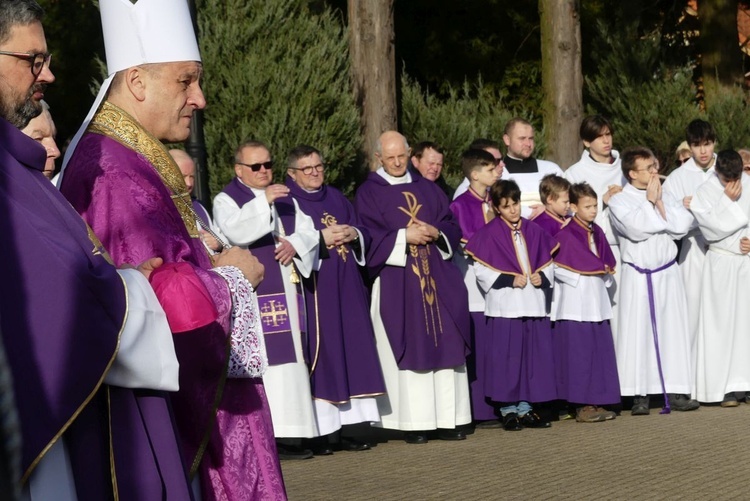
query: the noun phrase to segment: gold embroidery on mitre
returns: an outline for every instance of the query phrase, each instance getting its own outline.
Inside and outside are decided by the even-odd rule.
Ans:
[[[442,333],[443,328],[438,301],[437,283],[431,275],[429,263],[429,257],[431,253],[431,247],[409,244],[409,254],[412,260],[411,269],[419,281],[420,285],[425,323],[427,334],[432,336],[436,347],[438,344],[438,333]],[[422,206],[418,201],[416,196],[410,192],[403,192],[408,207],[399,207],[397,208],[411,217],[406,227],[418,222],[417,215]]]
[[[349,251],[343,244],[337,246],[332,244],[325,247],[328,249],[333,249],[335,246],[337,249],[337,253],[344,262],[346,262]],[[327,227],[333,226],[338,224],[337,219],[332,215],[324,211],[321,221]]]
[[[104,135],[141,154],[153,165],[165,185],[171,193],[171,198],[191,238],[200,238],[189,193],[180,170],[163,144],[143,128],[139,123],[123,110],[109,102],[105,101],[90,123],[87,131]]]

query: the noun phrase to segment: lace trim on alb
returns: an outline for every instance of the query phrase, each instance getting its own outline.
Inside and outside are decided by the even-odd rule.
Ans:
[[[268,365],[266,351],[260,321],[260,315],[256,295],[251,284],[247,281],[239,269],[233,266],[223,266],[212,269],[225,279],[231,292],[232,300],[231,350],[228,368],[228,378],[257,378],[263,375]]]

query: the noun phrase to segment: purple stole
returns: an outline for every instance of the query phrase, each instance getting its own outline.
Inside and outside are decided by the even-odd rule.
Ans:
[[[540,226],[552,236],[556,236],[558,232],[562,229],[565,223],[565,219],[560,218],[556,215],[549,212],[546,210],[531,221]]]
[[[614,273],[616,261],[602,229],[593,222],[590,228],[585,226],[577,217],[573,217],[571,222],[567,225],[557,234],[556,238],[560,244],[560,250],[554,257],[555,264],[562,267],[583,275],[594,275]],[[590,243],[593,238],[597,254],[592,253]]]
[[[503,218],[499,217],[494,219],[477,232],[469,241],[466,246],[466,252],[478,262],[490,268],[503,274],[522,276],[537,273],[552,262],[552,254],[559,248],[554,238],[539,226],[524,218],[520,219],[515,229]],[[514,235],[516,231],[524,239],[531,270],[524,270],[521,259],[518,255],[514,241]]]
[[[455,216],[462,231],[462,235],[461,242],[466,243],[474,234],[477,230],[481,228],[488,222],[487,217],[483,208],[483,203],[490,200],[481,198],[470,188],[458,197],[450,204],[450,208]]]
[[[377,173],[371,173],[356,193],[355,206],[360,219],[372,236],[372,244],[367,251],[367,268],[370,276],[380,278],[381,297],[379,309],[394,356],[400,370],[428,371],[464,365],[469,345],[470,318],[468,308],[468,295],[460,271],[452,262],[443,260],[436,243],[425,245],[406,245],[406,267],[386,265],[387,260],[394,248],[399,230],[406,228],[415,219],[434,225],[447,239],[455,253],[459,249],[460,230],[449,208],[447,198],[436,184],[414,174],[409,184],[391,185]]]
[[[275,258],[275,239],[271,232],[247,246],[265,267],[264,279],[258,287],[257,294],[261,319],[269,365],[277,365],[296,362],[292,328],[288,313],[288,307],[281,268]],[[231,197],[239,207],[255,199],[255,195],[251,189],[243,184],[236,177],[221,190]],[[274,206],[282,222],[285,233],[289,235],[295,232],[295,206],[291,201],[276,199]],[[300,328],[303,332],[306,328],[304,301],[302,295],[297,292],[298,311],[300,315]]]
[[[191,197],[192,207],[195,212],[201,219],[205,224],[210,224],[211,219],[209,214],[206,208],[196,199]],[[201,224],[200,229],[204,229]]]
[[[323,258],[319,271],[314,271],[309,278],[303,278],[308,320],[308,359],[310,363],[312,397],[338,403],[347,401],[354,397],[371,396],[386,393],[376,347],[374,333],[369,314],[369,296],[357,263],[354,258],[354,250],[350,244],[339,246],[328,246],[328,258]],[[357,218],[352,205],[341,192],[330,186],[322,186],[320,190],[311,193],[303,190],[289,176],[285,182],[302,211],[313,219],[316,228],[320,230],[335,224],[346,224],[358,228],[362,234],[362,244],[366,250],[370,244],[370,235]]]

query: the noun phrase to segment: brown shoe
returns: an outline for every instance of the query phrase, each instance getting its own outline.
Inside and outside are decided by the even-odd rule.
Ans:
[[[576,412],[576,422],[587,423],[602,422],[606,420],[605,416],[594,406],[583,406],[585,407],[578,408]]]
[[[602,407],[596,407],[597,411],[603,415],[604,415],[605,420],[612,420],[616,418],[617,414],[613,411],[608,410]]]

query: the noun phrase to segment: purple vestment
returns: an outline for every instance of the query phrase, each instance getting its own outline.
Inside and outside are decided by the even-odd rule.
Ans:
[[[479,421],[491,420],[496,418],[494,407],[487,402],[485,397],[484,360],[489,333],[485,316],[483,311],[472,311],[470,337],[471,341],[470,352],[467,356],[466,361],[467,373],[470,385],[471,402],[473,419]],[[459,196],[450,204],[450,208],[455,216],[462,232],[461,242],[465,244],[474,234],[478,230],[484,226],[488,220],[484,204],[488,203],[487,207],[492,206],[488,194],[482,199],[475,191],[470,188]]]
[[[494,402],[509,403],[521,401],[540,402],[557,399],[557,394],[551,326],[548,316],[514,318],[488,317],[488,338],[484,362],[485,396]],[[526,275],[513,240],[515,231],[519,233],[525,244],[532,274],[540,271],[551,263],[553,253],[558,249],[555,239],[539,226],[522,217],[515,228],[504,219],[498,217],[476,232],[466,245],[466,250],[478,262],[502,274],[513,275]]]
[[[557,378],[558,398],[580,405],[598,405],[615,404],[620,402],[620,388],[614,344],[609,321],[593,322],[584,322],[560,319],[554,323],[553,332]],[[554,259],[556,265],[584,275],[602,275],[613,272],[616,262],[606,237],[602,229],[594,223],[589,227],[575,217],[556,235],[561,247]],[[597,254],[591,251],[591,239],[597,250]]]
[[[561,230],[565,223],[565,219],[559,218],[557,215],[550,213],[547,209],[536,217],[532,221],[541,227],[551,235],[554,236]]]
[[[610,273],[614,272],[616,261],[605,234],[601,228],[593,222],[589,228],[575,216],[569,224],[558,233],[556,238],[560,244],[560,248],[554,259],[556,265],[584,275],[592,275]],[[590,246],[592,238],[598,253],[593,253]]]
[[[468,190],[459,196],[450,204],[450,208],[455,216],[462,233],[461,241],[465,243],[473,236],[475,232],[486,224],[488,220],[483,207],[484,202],[492,205],[488,197],[482,198],[477,195],[470,187]]]
[[[171,395],[175,418],[180,435],[187,466],[194,473],[200,470],[204,499],[284,498],[285,494],[276,452],[270,414],[262,384],[256,379],[225,380],[227,370],[229,317],[231,310],[231,300],[226,282],[218,275],[210,271],[211,262],[200,238],[191,238],[186,225],[194,226],[194,217],[181,215],[178,203],[189,198],[171,199],[172,191],[181,185],[167,186],[146,153],[137,151],[108,135],[89,130],[82,138],[66,170],[61,190],[97,233],[117,264],[129,263],[137,264],[151,256],[162,257],[164,261],[189,263],[215,303],[218,321],[201,328],[174,335],[174,342],[180,366],[180,391]],[[164,178],[176,184],[180,178],[179,172],[161,144],[155,141],[149,151],[164,166],[169,166]],[[150,140],[138,124],[111,104],[105,103],[97,115],[115,116],[135,129],[142,142]],[[254,435],[252,443],[247,440],[247,433]],[[246,405],[236,405],[237,400],[246,401]],[[92,127],[100,123],[95,116]],[[117,138],[117,128],[110,134]]]
[[[369,314],[369,298],[354,255],[357,251],[350,243],[340,246],[327,248],[327,257],[323,258],[318,271],[313,272],[310,278],[303,279],[307,308],[308,358],[311,362],[311,389],[314,397],[334,403],[344,403],[354,397],[373,396],[385,393],[385,386],[376,349],[374,333]],[[321,230],[331,225],[344,224],[359,228],[362,236],[361,246],[369,247],[369,234],[361,225],[350,202],[337,189],[325,185],[313,194],[302,189],[290,178],[285,182],[302,211],[313,219],[316,229]]]
[[[289,311],[281,267],[275,257],[276,239],[270,232],[247,246],[253,254],[265,267],[264,279],[257,289],[260,312],[280,310],[285,313]],[[267,317],[262,325],[269,365],[278,365],[297,362],[294,345],[292,325],[288,315]],[[236,177],[223,188],[222,192],[230,196],[239,208],[256,198],[252,190]],[[295,232],[296,209],[291,200],[278,199],[274,202],[274,206],[283,226],[285,234],[290,235]],[[301,297],[298,293],[298,311],[301,315],[305,311]],[[299,325],[302,330],[306,326],[304,318],[299,318]]]
[[[478,262],[503,274],[516,275],[526,275],[522,264],[519,260],[513,240],[514,228],[503,218],[498,217],[494,219],[473,235],[466,246],[466,252]],[[521,217],[518,223],[517,228],[525,242],[532,274],[538,272],[552,262],[552,255],[557,249],[557,244],[551,236],[539,226]]]
[[[443,259],[438,248],[438,242],[425,245],[407,245],[406,267],[386,265],[386,261],[394,249],[398,232],[416,220],[435,226],[449,242],[452,249],[457,250],[461,234],[444,193],[433,183],[415,175],[411,183],[391,185],[377,173],[371,173],[356,193],[355,205],[358,215],[372,237],[372,243],[367,252],[367,268],[371,278],[380,277],[381,292],[380,312],[399,370],[435,370],[463,365],[468,351],[470,323],[467,292],[460,273],[453,263]]]
[[[62,196],[42,174],[45,161],[44,150],[4,119],[0,119],[0,230],[4,236],[0,309],[3,341],[14,378],[16,402],[22,426],[22,465],[26,482],[46,446],[61,438],[67,443],[78,499],[107,499],[112,497],[115,478],[120,495],[146,500],[161,499],[163,495],[189,500],[190,494],[169,413],[160,418],[158,408],[167,406],[164,393],[144,402],[142,413],[133,405],[134,391],[101,384],[114,359],[126,311],[125,287],[114,267],[106,261],[106,252],[90,238],[85,224]],[[110,443],[113,449],[114,471],[110,470]],[[151,439],[143,433],[146,426],[155,434]]]

